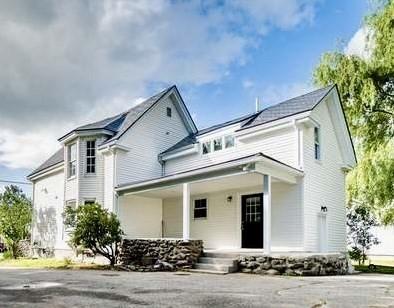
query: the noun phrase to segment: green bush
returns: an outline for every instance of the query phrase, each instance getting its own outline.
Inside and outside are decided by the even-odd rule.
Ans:
[[[70,244],[77,249],[82,247],[91,250],[94,254],[98,254],[103,256],[109,260],[111,265],[116,264],[119,252],[119,245],[121,241],[123,233],[120,227],[120,222],[114,213],[110,213],[107,209],[102,208],[99,204],[86,204],[76,208],[66,207],[64,215],[65,221],[65,225],[72,230],[70,233]]]
[[[0,235],[4,240],[8,250],[15,259],[18,255],[18,246],[21,241],[28,238],[32,219],[32,205],[30,200],[25,196],[20,188],[14,185],[10,185],[5,187],[4,193],[0,194]]]

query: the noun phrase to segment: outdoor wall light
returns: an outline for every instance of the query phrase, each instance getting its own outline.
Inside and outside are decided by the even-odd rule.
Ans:
[[[325,206],[321,206],[321,212],[326,213],[328,210],[329,209]]]
[[[227,197],[227,202],[231,203],[233,198],[231,195]]]

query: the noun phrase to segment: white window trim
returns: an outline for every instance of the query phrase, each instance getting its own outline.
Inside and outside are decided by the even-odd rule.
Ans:
[[[77,148],[77,143],[72,143],[68,145],[67,145],[66,149],[67,161],[67,180],[71,180],[75,178],[76,178],[77,170],[78,156],[77,158],[78,153]],[[74,175],[70,175],[71,168],[70,167],[71,162],[75,162],[75,173]],[[75,160],[71,161],[71,147],[74,146],[75,146]]]
[[[84,174],[86,177],[92,177],[96,176],[97,170],[97,139],[87,139],[86,141],[85,139],[86,148],[85,155],[86,155],[85,159],[85,163]],[[95,142],[95,156],[89,156],[87,154],[88,146],[87,148],[87,143],[93,141]],[[88,158],[92,158],[93,157],[95,158],[95,165],[94,163],[95,168],[95,172],[87,172],[88,162]]]
[[[198,221],[203,220],[207,220],[209,215],[209,202],[208,197],[204,196],[199,196],[201,197],[196,197],[192,199],[193,205],[193,220]],[[199,217],[195,218],[194,216],[195,208],[195,201],[197,200],[201,200],[204,199],[206,200],[206,217]]]
[[[313,157],[315,161],[315,162],[320,163],[322,162],[322,145],[321,130],[321,126],[319,125],[317,125],[313,127]],[[318,135],[319,155],[319,158],[316,158],[316,149],[315,130],[317,127]]]
[[[219,153],[222,153],[236,147],[236,139],[234,135],[230,134],[225,134],[225,135],[214,137],[209,139],[201,140],[200,139],[201,147],[201,155],[206,156],[208,156]],[[230,147],[225,148],[225,137],[229,137],[227,136],[232,136],[234,139],[234,145]],[[219,150],[214,150],[214,140],[218,139],[220,138],[222,142],[222,148]],[[211,151],[207,153],[203,153],[203,144],[209,142],[210,144]]]

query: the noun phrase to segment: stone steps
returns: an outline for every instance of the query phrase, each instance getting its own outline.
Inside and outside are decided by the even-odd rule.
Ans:
[[[192,268],[194,269],[189,269],[187,270],[188,272],[197,273],[211,274],[224,275],[228,274],[228,272],[213,270],[208,270],[196,269]]]
[[[198,263],[194,264],[193,272],[207,273],[216,274],[225,274],[235,272],[238,270],[238,262],[235,256],[224,253],[218,253],[208,252],[203,254],[203,256],[199,258]]]

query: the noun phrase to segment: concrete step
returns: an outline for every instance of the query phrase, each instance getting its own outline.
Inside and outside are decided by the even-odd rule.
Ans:
[[[234,272],[237,270],[237,266],[235,265],[218,264],[200,263],[196,263],[194,267],[194,269],[208,270],[213,271],[227,272],[228,273]]]
[[[215,258],[228,259],[238,259],[236,258],[240,255],[236,253],[218,252],[204,252],[203,257]]]
[[[204,257],[200,257],[198,261],[199,263],[212,264],[219,264],[231,266],[236,266],[237,264],[237,260],[228,258],[220,258]]]
[[[213,270],[196,269],[190,269],[186,270],[189,272],[196,273],[215,274],[220,275],[224,275],[228,274],[228,272]]]

